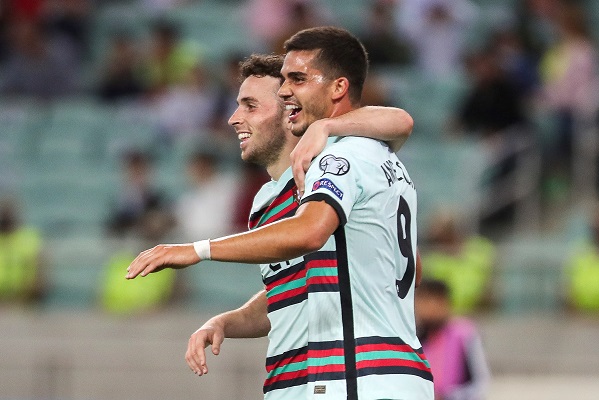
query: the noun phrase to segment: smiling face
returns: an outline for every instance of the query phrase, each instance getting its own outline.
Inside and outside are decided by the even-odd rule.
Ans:
[[[254,76],[249,76],[241,84],[237,101],[238,107],[228,121],[229,125],[234,127],[240,141],[241,156],[244,161],[254,163],[267,168],[280,160],[287,141],[285,134],[283,104],[277,94],[280,84],[279,79],[269,76],[260,77]]]
[[[300,50],[287,53],[281,72],[285,80],[279,91],[279,95],[284,101],[288,119],[291,124],[291,131],[296,136],[301,136],[314,121],[331,116],[334,107],[333,100],[335,81],[325,77],[324,73],[315,66],[315,59],[319,50]]]

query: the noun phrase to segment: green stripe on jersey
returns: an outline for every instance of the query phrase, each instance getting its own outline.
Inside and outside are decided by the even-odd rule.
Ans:
[[[328,357],[313,357],[308,359],[308,366],[311,367],[315,367],[331,365],[340,365],[345,363],[345,359],[344,356],[330,356]]]
[[[337,276],[337,268],[335,267],[312,267],[307,270],[308,277],[321,276]]]
[[[293,196],[290,196],[288,199],[279,205],[275,207],[261,217],[258,223],[258,226],[262,224],[265,220],[266,221],[274,215],[275,215],[285,208],[292,204],[294,200]]]
[[[274,369],[267,375],[267,379],[269,379],[273,377],[281,374],[290,372],[294,372],[306,369],[307,367],[307,361],[301,361],[299,362],[291,363]]]
[[[278,285],[276,286],[267,293],[267,297],[269,298],[276,295],[283,293],[287,291],[299,288],[306,285],[306,277],[301,278],[297,279],[284,284]]]

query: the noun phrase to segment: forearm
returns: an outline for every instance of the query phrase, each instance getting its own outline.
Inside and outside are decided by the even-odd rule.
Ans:
[[[258,263],[273,263],[292,259],[315,251],[321,248],[339,225],[339,220],[334,210],[324,202],[310,202],[299,208],[295,216],[285,219],[251,231],[210,241],[211,260],[229,262]]]
[[[411,134],[413,127],[413,118],[404,110],[399,108],[375,106],[367,106],[350,111],[345,114],[324,120],[330,136],[360,136],[369,137],[387,142],[394,151],[397,151],[405,142]]]
[[[225,338],[254,338],[266,336],[270,330],[270,322],[267,316],[267,302],[265,290],[262,290],[251,298],[246,304],[235,310],[229,311],[212,318],[204,326],[218,324],[222,327]]]
[[[202,240],[194,243],[180,244],[162,244],[142,252],[134,259],[127,269],[126,279],[133,279],[138,276],[146,276],[151,273],[160,271],[165,268],[184,268],[206,259],[225,262],[254,263],[270,263],[279,262],[295,258],[316,251],[323,246],[339,225],[339,218],[335,210],[323,201],[313,201],[300,206],[294,216],[245,233],[216,239],[210,241]]]

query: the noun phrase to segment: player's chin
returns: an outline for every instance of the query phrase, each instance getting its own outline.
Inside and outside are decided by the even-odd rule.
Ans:
[[[299,137],[303,136],[306,131],[308,127],[308,125],[306,125],[292,124],[291,129],[291,131],[294,136]]]
[[[242,150],[240,156],[242,160],[242,161],[246,162],[250,162],[251,161],[251,157],[250,153],[246,150]]]

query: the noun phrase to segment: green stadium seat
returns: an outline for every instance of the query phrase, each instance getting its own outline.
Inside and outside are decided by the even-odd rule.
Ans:
[[[528,237],[514,237],[502,246],[507,251],[500,251],[500,264],[497,270],[497,300],[502,311],[508,313],[539,312],[554,312],[561,308],[561,295],[563,291],[561,285],[562,269],[569,252],[568,243],[560,237]]]
[[[47,306],[53,308],[92,308],[96,304],[103,265],[107,262],[113,248],[109,240],[90,235],[79,236],[48,240],[43,244],[47,251],[48,264],[46,274],[47,280],[51,290],[46,301]]]

